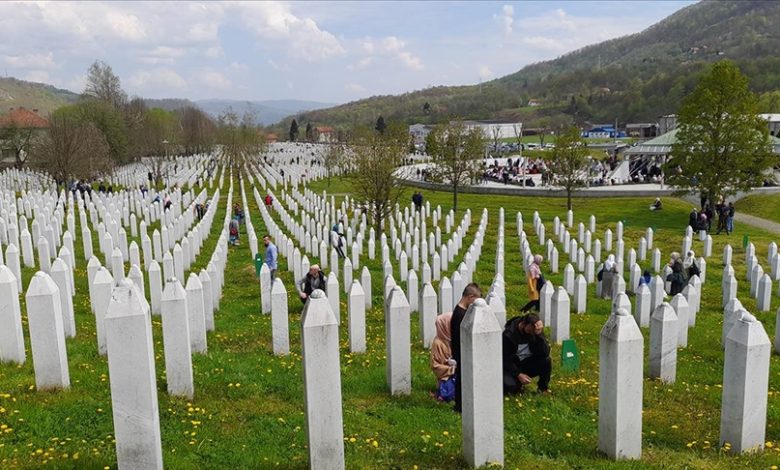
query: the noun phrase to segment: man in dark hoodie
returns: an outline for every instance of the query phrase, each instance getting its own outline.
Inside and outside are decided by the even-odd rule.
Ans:
[[[543,323],[536,314],[529,314],[513,318],[507,322],[503,334],[503,381],[505,394],[522,393],[524,386],[530,384],[532,378],[539,377],[537,389],[541,393],[550,393],[549,386],[552,368],[552,364],[550,356],[550,346],[543,333]]]

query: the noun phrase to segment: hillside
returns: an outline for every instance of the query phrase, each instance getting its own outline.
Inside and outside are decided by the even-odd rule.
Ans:
[[[45,115],[57,108],[63,105],[75,102],[79,97],[79,95],[70,91],[54,87],[50,85],[25,81],[10,77],[0,77],[0,114],[3,114],[11,108],[24,107],[30,109],[38,109],[40,114]]]
[[[760,93],[780,90],[780,58],[776,53],[780,48],[780,34],[775,29],[780,20],[780,1],[722,1],[706,0],[685,8],[639,33],[588,46],[555,59],[527,66],[517,72],[480,85],[453,87],[436,87],[394,96],[377,96],[331,108],[297,114],[298,122],[311,122],[345,128],[357,123],[372,124],[380,114],[387,120],[430,123],[445,121],[452,117],[477,119],[502,118],[522,120],[529,127],[548,126],[550,121],[574,120],[578,122],[630,122],[655,120],[658,115],[675,112],[681,100],[695,85],[698,75],[708,64],[723,59],[734,60],[751,79],[751,88]],[[278,124],[279,129],[287,129],[292,116]],[[531,99],[538,101],[540,106],[526,106]]]

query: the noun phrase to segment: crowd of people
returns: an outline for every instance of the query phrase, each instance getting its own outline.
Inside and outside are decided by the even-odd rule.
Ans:
[[[694,207],[689,215],[689,219],[688,223],[693,230],[711,232],[713,220],[717,217],[716,235],[725,230],[726,234],[731,234],[734,229],[734,220],[735,208],[733,202],[726,203],[722,198],[713,206],[704,199],[700,210]]]

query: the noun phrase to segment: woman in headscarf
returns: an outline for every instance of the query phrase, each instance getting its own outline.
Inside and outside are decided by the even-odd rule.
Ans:
[[[450,326],[452,314],[451,311],[438,316],[435,321],[436,335],[431,344],[431,354],[430,358],[431,368],[437,380],[437,386],[435,396],[439,401],[449,401],[453,399],[454,395],[454,382],[451,387],[446,385],[454,375],[457,364],[452,358],[451,349],[451,335]]]
[[[610,254],[607,258],[604,263],[601,282],[601,297],[607,299],[612,299],[613,295],[613,286],[615,278],[616,268],[616,263],[614,254]]]
[[[537,311],[539,310],[540,300],[540,290],[545,281],[541,271],[541,264],[543,261],[543,256],[536,254],[529,266],[527,273],[527,281],[529,296],[529,302],[521,308],[521,312],[526,312],[533,308]]]
[[[684,278],[686,282],[694,275],[699,275],[700,272],[696,264],[694,251],[689,250],[686,255],[682,263],[682,273]]]

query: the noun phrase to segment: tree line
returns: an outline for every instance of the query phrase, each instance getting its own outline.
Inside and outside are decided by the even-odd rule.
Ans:
[[[48,116],[49,127],[39,132],[12,126],[2,130],[1,140],[17,144],[15,150],[17,167],[28,166],[48,170],[58,181],[66,183],[74,179],[91,180],[107,173],[117,166],[141,160],[146,163],[154,181],[159,184],[167,160],[174,156],[199,154],[218,150],[219,155],[232,160],[246,158],[249,154],[260,153],[264,140],[263,131],[251,115],[238,116],[230,109],[215,119],[193,105],[174,110],[148,107],[141,97],[128,98],[111,66],[101,61],[96,61],[89,68],[85,87],[78,102],[58,108]]]

